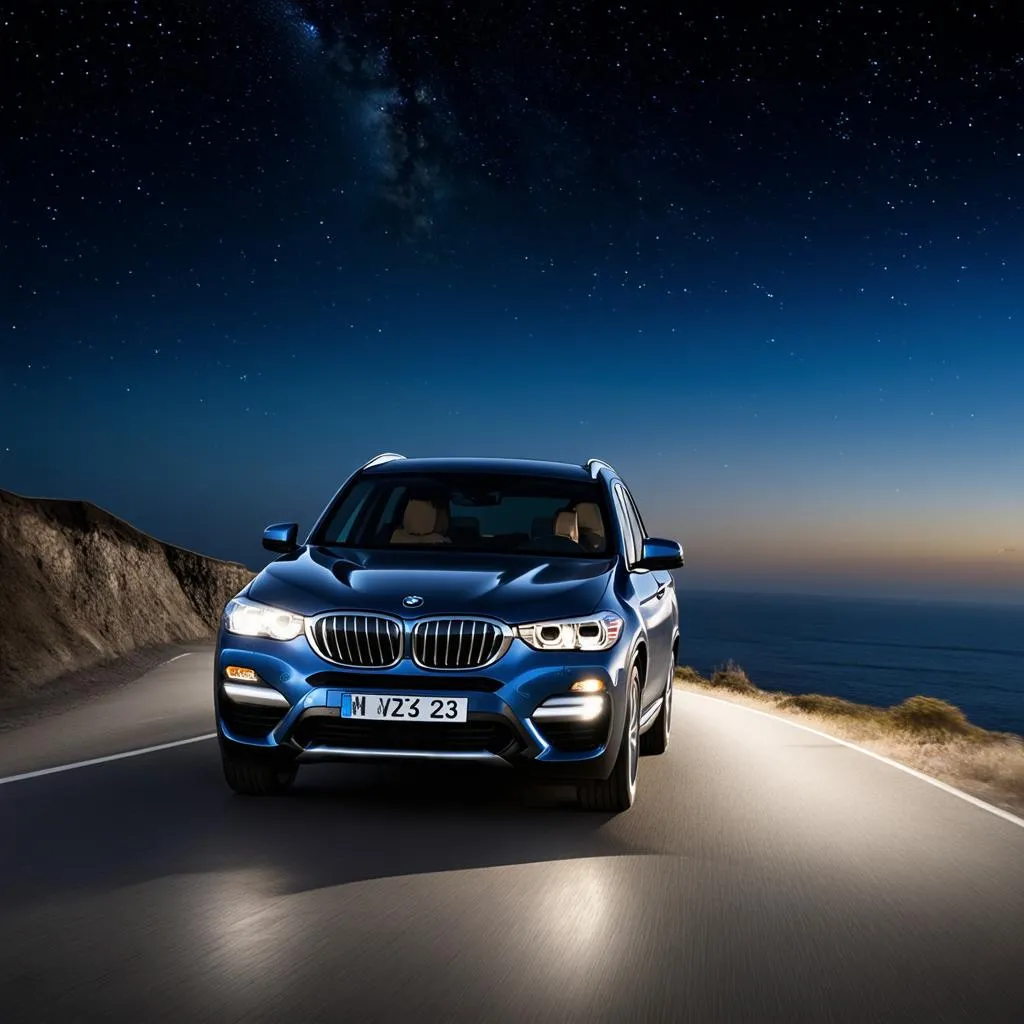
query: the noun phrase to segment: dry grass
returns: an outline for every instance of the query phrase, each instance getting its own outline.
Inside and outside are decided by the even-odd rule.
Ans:
[[[971,724],[959,707],[928,696],[914,696],[891,708],[879,708],[821,694],[794,695],[759,689],[739,666],[730,661],[706,678],[687,665],[676,670],[676,683],[686,689],[712,694],[735,703],[764,710],[800,722],[855,743],[929,775],[1019,815],[1024,815],[1024,737],[1011,733],[993,732]]]
[[[717,689],[723,689],[742,694],[754,694],[758,692],[758,688],[751,682],[743,669],[730,660],[723,666],[715,670],[708,684]]]

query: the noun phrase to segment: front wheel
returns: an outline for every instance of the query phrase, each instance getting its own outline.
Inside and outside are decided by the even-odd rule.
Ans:
[[[297,766],[281,760],[264,756],[234,753],[222,747],[221,752],[223,771],[226,783],[235,793],[256,796],[284,794],[289,788],[297,776]]]
[[[639,753],[639,721],[640,717],[639,678],[639,668],[635,663],[630,671],[626,719],[615,765],[609,777],[603,780],[589,780],[577,786],[577,795],[580,806],[586,810],[617,813],[627,810],[633,805],[635,799]]]

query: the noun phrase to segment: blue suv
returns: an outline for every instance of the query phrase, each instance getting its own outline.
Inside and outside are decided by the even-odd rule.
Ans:
[[[279,554],[225,608],[217,640],[214,683],[217,726],[226,783],[238,793],[277,794],[289,788],[303,762],[363,760],[476,762],[519,769],[536,779],[575,784],[582,807],[607,812],[625,811],[635,799],[639,754],[662,754],[670,741],[673,672],[679,643],[678,608],[671,571],[684,563],[679,543],[648,536],[631,494],[611,466],[594,459],[584,465],[500,459],[408,459],[388,452],[369,461],[345,482],[301,544],[294,523],[271,525],[263,534],[263,547]]]

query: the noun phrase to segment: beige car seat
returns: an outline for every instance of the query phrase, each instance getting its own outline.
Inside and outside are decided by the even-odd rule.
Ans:
[[[580,543],[584,546],[593,550],[600,550],[605,545],[605,528],[599,505],[594,502],[580,502],[575,506],[580,536]]]
[[[579,542],[579,530],[577,517],[577,513],[572,510],[562,510],[555,515],[553,529],[553,533],[557,536],[568,538],[575,542]]]
[[[391,544],[431,544],[450,543],[449,539],[437,531],[438,517],[438,509],[431,501],[424,499],[409,499],[403,514],[403,525],[394,531],[391,538]]]

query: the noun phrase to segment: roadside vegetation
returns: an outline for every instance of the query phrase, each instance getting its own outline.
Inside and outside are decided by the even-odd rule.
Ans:
[[[689,666],[676,668],[676,683],[684,689],[711,694],[727,700],[789,718],[864,747],[913,768],[1014,813],[1024,816],[1024,737],[1013,733],[989,731],[971,723],[959,707],[931,696],[913,696],[892,707],[881,708],[820,694],[793,694],[759,689],[740,666],[730,661],[705,678]]]

